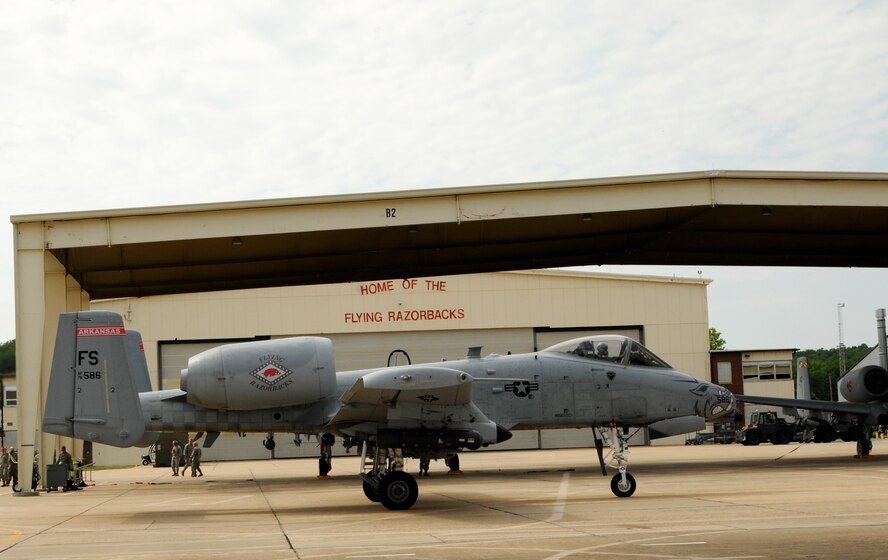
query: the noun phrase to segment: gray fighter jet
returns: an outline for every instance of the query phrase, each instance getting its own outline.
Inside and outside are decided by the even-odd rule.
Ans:
[[[872,448],[872,433],[875,427],[888,427],[888,338],[886,334],[886,309],[876,309],[876,316],[879,365],[869,364],[852,370],[839,379],[837,386],[842,400],[838,402],[811,400],[811,394],[807,358],[799,356],[797,368],[797,399],[744,395],[738,395],[737,400],[748,403],[782,407],[785,414],[799,418],[798,426],[811,433],[811,440],[815,442],[832,442],[838,437],[845,441],[857,441],[857,456],[868,456]]]
[[[637,341],[615,335],[578,338],[530,354],[481,356],[480,348],[472,348],[464,360],[336,372],[331,340],[319,337],[300,337],[224,345],[191,357],[181,375],[181,390],[151,391],[139,333],[125,329],[122,318],[116,313],[94,311],[61,314],[42,428],[45,432],[123,447],[150,445],[161,432],[204,431],[208,447],[220,432],[240,432],[316,434],[321,441],[320,474],[325,476],[331,468],[330,448],[338,435],[347,447],[361,445],[363,491],[368,498],[394,510],[411,508],[418,496],[418,482],[403,469],[403,458],[445,459],[452,470],[458,470],[458,451],[478,449],[509,439],[512,430],[592,426],[602,474],[606,474],[603,444],[610,445],[615,473],[610,486],[616,496],[627,497],[634,493],[637,481],[627,472],[629,431],[647,426],[652,437],[678,434],[700,429],[705,422],[732,412],[736,402],[729,391],[675,370]]]

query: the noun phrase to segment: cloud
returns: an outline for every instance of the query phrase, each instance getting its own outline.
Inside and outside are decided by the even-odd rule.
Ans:
[[[666,2],[640,5],[589,1],[423,3],[399,1],[363,3],[187,2],[160,1],[147,3],[67,2],[0,3],[0,163],[10,214],[593,177],[713,169],[783,169],[884,171],[888,124],[887,4],[875,2]]]

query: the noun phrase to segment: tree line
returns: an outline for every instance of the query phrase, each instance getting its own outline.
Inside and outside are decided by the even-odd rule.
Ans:
[[[0,344],[0,374],[13,373],[15,372],[15,340],[11,340]]]

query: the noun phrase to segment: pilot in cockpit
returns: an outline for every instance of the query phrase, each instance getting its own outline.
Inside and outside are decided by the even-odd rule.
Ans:
[[[608,345],[603,342],[598,344],[597,349],[597,355],[598,359],[606,360],[609,358],[608,349]]]

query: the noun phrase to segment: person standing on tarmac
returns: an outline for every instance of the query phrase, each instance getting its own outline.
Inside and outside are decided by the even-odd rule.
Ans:
[[[187,442],[184,446],[184,457],[185,461],[182,474],[184,476],[192,465],[193,443],[193,438],[189,438]]]
[[[65,465],[67,471],[73,471],[73,459],[70,453],[67,453],[66,446],[62,446],[61,451],[57,458],[57,463],[60,464]]]
[[[11,478],[11,482],[14,489],[18,484],[18,460],[17,453],[14,447],[11,447],[9,453],[9,469]]]
[[[9,485],[10,475],[9,473],[10,469],[10,459],[9,454],[6,448],[2,447],[0,450],[0,482],[2,482],[2,486],[5,487]]]
[[[65,465],[67,484],[71,485],[74,478],[74,470],[73,459],[70,453],[68,453],[65,446],[61,446],[61,451],[58,456],[56,462],[58,464]]]
[[[200,465],[202,450],[199,446],[198,442],[194,440],[193,444],[193,449],[191,461],[192,467],[192,477],[198,476],[202,478],[203,474]]]
[[[182,450],[177,440],[174,440],[171,451],[171,465],[173,473],[173,476],[179,476],[179,465],[182,454]]]

